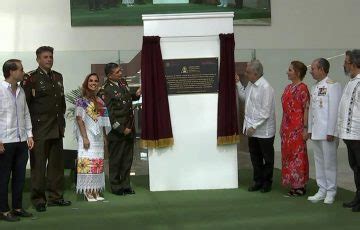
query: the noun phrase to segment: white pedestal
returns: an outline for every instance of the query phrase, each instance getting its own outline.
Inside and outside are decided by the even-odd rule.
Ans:
[[[238,188],[237,145],[217,146],[217,104],[218,94],[190,94],[169,96],[169,106],[174,138],[174,146],[170,148],[156,149],[149,149],[149,167],[150,191],[210,189]],[[219,13],[177,14],[155,15],[143,15],[145,36],[161,36],[161,47],[163,59],[197,58],[216,57],[220,58],[219,33],[233,33],[233,12],[223,12]]]

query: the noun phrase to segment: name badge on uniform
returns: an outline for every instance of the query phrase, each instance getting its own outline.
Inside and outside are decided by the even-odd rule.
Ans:
[[[319,87],[318,96],[325,96],[327,92],[327,88],[323,87],[321,88],[320,89]]]

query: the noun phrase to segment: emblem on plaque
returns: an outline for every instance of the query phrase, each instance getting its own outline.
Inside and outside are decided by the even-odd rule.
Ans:
[[[183,66],[181,72],[182,74],[187,73],[188,73],[188,70],[186,66]]]

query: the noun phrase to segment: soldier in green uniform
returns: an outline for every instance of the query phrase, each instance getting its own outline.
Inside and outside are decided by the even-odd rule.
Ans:
[[[141,94],[141,88],[138,89],[135,94],[131,94],[125,79],[122,76],[122,69],[117,63],[108,63],[105,67],[105,72],[107,79],[99,91],[99,95],[104,101],[108,109],[112,129],[108,135],[109,163],[109,177],[112,193],[119,195],[135,194],[134,190],[130,187],[130,171],[133,159],[133,148],[135,135],[134,122],[134,116],[132,108],[132,100],[138,100]]]
[[[63,79],[61,74],[51,69],[53,65],[53,48],[48,46],[42,46],[36,50],[37,61],[40,67],[26,74],[22,83],[30,113],[33,126],[33,133],[35,144],[30,156],[31,174],[31,200],[37,211],[40,212],[46,211],[46,206],[69,206],[72,202],[63,200],[64,173],[63,142],[65,123],[64,115],[66,110],[66,107],[64,94]],[[45,194],[46,190],[49,193],[47,198]],[[45,176],[47,174],[47,182]]]

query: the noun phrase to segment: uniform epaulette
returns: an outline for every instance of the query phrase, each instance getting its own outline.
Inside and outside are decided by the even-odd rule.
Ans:
[[[59,75],[60,75],[62,74],[56,71],[52,70],[53,73]]]
[[[26,75],[30,76],[37,71],[35,70],[33,70],[28,72],[27,71]]]
[[[326,83],[333,84],[337,82],[331,79],[329,77],[326,81]]]
[[[32,75],[37,71],[35,70],[31,70],[33,71],[30,71],[25,74],[24,73],[24,78],[21,84],[22,84],[22,86],[28,85],[29,84],[34,81],[33,76],[34,76],[36,75]]]

